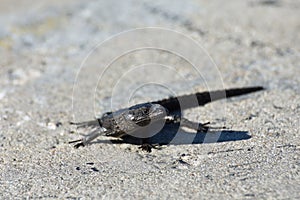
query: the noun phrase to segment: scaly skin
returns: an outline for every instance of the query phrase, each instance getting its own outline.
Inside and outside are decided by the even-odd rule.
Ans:
[[[249,87],[247,88],[239,88],[198,93],[165,99],[158,101],[154,101],[150,103],[142,103],[125,109],[117,110],[119,111],[105,113],[102,117],[95,120],[85,122],[71,123],[80,127],[91,127],[96,129],[79,140],[72,141],[69,143],[75,143],[76,148],[86,145],[99,136],[102,135],[119,138],[129,135],[135,132],[140,132],[142,141],[147,141],[147,135],[142,135],[149,131],[149,127],[154,124],[179,123],[183,126],[201,131],[206,131],[212,127],[207,126],[209,123],[204,124],[193,122],[181,117],[180,111],[186,109],[204,105],[210,102],[226,98],[243,95],[265,89],[262,87]],[[142,149],[150,152],[152,145],[142,142]]]

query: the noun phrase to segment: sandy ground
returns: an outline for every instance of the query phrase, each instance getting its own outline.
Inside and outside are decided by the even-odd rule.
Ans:
[[[179,199],[183,198],[200,199],[222,198],[247,199],[300,199],[300,194],[300,130],[300,68],[299,64],[300,30],[300,2],[291,0],[203,1],[148,1],[144,0],[110,1],[13,1],[0,2],[0,173],[0,199],[28,198],[71,199],[84,198]],[[85,133],[89,130],[77,130],[67,122],[92,119],[96,115],[115,108],[127,106],[139,102],[161,99],[170,95],[187,94],[197,91],[247,86],[260,85],[268,88],[264,91],[238,98],[215,102],[204,107],[187,110],[183,114],[191,120],[204,122],[209,121],[216,126],[226,126],[228,130],[225,135],[208,135],[180,132],[175,141],[149,153],[141,151],[138,146],[128,143],[114,144],[102,136],[97,142],[84,148],[74,149],[67,141],[80,138],[80,133]],[[160,27],[165,29],[149,29],[145,31],[127,32],[114,37],[106,43],[101,42],[123,31],[143,27]],[[199,49],[193,45],[196,41],[203,47]],[[140,49],[138,44],[153,48]],[[87,57],[97,44],[99,46]],[[188,60],[197,64],[196,68]]]

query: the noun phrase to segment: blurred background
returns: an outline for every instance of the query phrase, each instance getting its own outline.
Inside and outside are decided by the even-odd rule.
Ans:
[[[246,196],[262,198],[296,197],[299,192],[299,158],[300,68],[299,63],[300,33],[300,1],[290,0],[238,0],[224,1],[218,0],[206,1],[198,0],[182,1],[160,0],[156,1],[142,0],[109,1],[101,0],[84,1],[80,0],[49,1],[25,0],[1,0],[0,5],[0,175],[0,197],[23,196],[37,197],[46,194],[63,198],[65,194],[81,197],[83,190],[88,195],[98,198],[102,191],[109,191],[102,194],[122,194],[126,197],[148,196],[152,193],[160,193],[162,197],[197,197],[200,192],[208,198],[217,196],[242,198]],[[188,118],[195,121],[212,121],[233,129],[245,130],[251,133],[252,139],[233,143],[169,147],[168,150],[157,152],[158,157],[145,156],[129,145],[95,144],[88,148],[76,151],[66,143],[72,139],[78,139],[79,135],[67,123],[72,120],[88,120],[101,113],[111,110],[111,97],[113,85],[126,71],[126,67],[141,64],[146,60],[175,66],[175,71],[183,75],[178,77],[160,70],[154,72],[162,77],[164,84],[172,86],[172,92],[161,87],[151,86],[145,89],[134,91],[135,85],[146,78],[149,73],[143,70],[125,77],[119,87],[115,100],[122,105],[127,106],[126,102],[122,104],[123,97],[133,96],[132,103],[161,99],[169,95],[185,94],[210,88],[223,88],[261,85],[267,88],[266,92],[256,96],[244,98],[242,102],[233,100],[225,108],[222,102],[185,112]],[[201,76],[195,75],[191,70],[191,64],[169,53],[161,51],[143,51],[118,59],[108,71],[99,91],[92,77],[99,76],[105,69],[104,62],[107,56],[114,55],[124,43],[131,44],[134,40],[122,40],[87,60],[87,56],[95,46],[115,35],[127,30],[145,27],[159,27],[179,32],[199,43],[208,54],[200,68]],[[101,172],[102,179],[82,174],[73,177],[68,175],[79,173],[74,166],[86,169],[88,174],[94,173],[89,168],[80,164],[87,162],[89,158],[103,167],[101,160],[107,160],[104,168],[111,170]],[[76,94],[76,110],[74,114],[73,99],[74,83],[81,83],[81,89]],[[197,56],[199,52],[186,46],[187,54]],[[145,172],[142,176],[148,184],[137,181],[139,172]],[[220,151],[224,153],[228,150],[225,157],[221,152],[211,159],[209,152]],[[232,163],[241,168],[241,172],[232,172]],[[212,68],[206,68],[211,64],[218,67],[217,73],[212,73]],[[121,178],[129,183],[114,187]],[[174,176],[181,180],[180,185],[173,181]],[[248,168],[238,163],[253,163]],[[165,190],[161,188],[171,183],[175,184]],[[242,149],[237,156],[232,149]],[[130,187],[130,180],[135,180],[135,187]],[[162,41],[169,36],[164,35],[157,41]],[[191,84],[183,84],[182,77]],[[182,157],[189,165],[182,164]],[[124,171],[131,175],[124,178]],[[174,174],[166,173],[172,168]],[[78,186],[78,182],[89,183]],[[194,179],[185,179],[194,175]],[[113,179],[108,174],[115,174]],[[159,185],[154,180],[160,180]],[[129,191],[126,195],[121,192]],[[187,171],[194,171],[192,175]]]

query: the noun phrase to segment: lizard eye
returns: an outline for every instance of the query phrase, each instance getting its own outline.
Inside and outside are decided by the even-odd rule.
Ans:
[[[131,114],[128,114],[126,117],[127,119],[132,121],[136,118]]]

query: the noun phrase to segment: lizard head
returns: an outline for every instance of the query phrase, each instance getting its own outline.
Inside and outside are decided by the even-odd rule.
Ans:
[[[160,120],[164,120],[168,113],[168,111],[162,106],[158,104],[144,103],[146,104],[140,104],[129,108],[126,118],[131,121],[140,126],[146,126],[152,122],[158,121]]]

